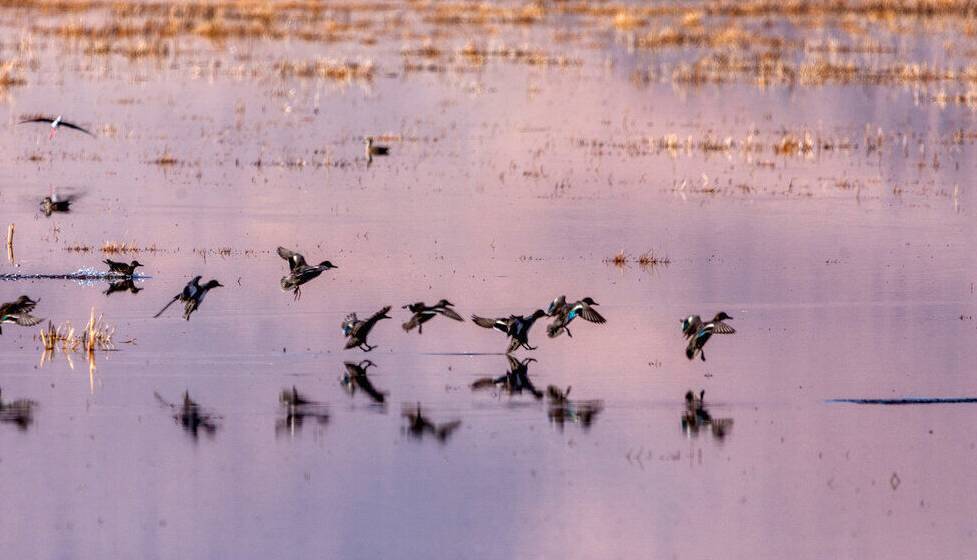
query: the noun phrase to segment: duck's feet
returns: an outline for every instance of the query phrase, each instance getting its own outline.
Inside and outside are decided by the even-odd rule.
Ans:
[[[366,352],[369,352],[376,348],[376,346],[371,346],[365,343],[364,343],[360,345],[361,349]]]
[[[566,327],[564,327],[564,329],[568,336],[572,338],[572,334],[568,328]]]
[[[293,301],[297,301],[301,299],[301,292],[300,288],[296,287],[294,291],[293,297]]]
[[[705,362],[706,360],[706,358],[703,351],[700,350],[700,355],[701,361]]]
[[[537,349],[537,347],[530,346],[528,343],[521,345],[528,350],[529,350],[533,351]]]

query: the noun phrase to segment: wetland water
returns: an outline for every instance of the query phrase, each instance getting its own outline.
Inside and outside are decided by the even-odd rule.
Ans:
[[[921,79],[919,72],[886,73],[901,63],[965,73],[975,36],[960,17],[902,15],[885,24],[870,15],[705,15],[695,7],[655,16],[606,4],[360,5],[314,11],[299,4],[270,15],[263,3],[227,3],[215,12],[148,3],[126,8],[69,3],[52,10],[33,3],[0,9],[0,58],[13,80],[2,88],[0,224],[16,223],[14,250],[0,274],[65,274],[112,259],[145,263],[141,291],[104,294],[107,283],[51,279],[0,281],[0,302],[31,294],[39,317],[83,326],[93,307],[114,330],[115,351],[97,351],[93,370],[82,353],[57,352],[43,363],[39,328],[5,324],[0,341],[2,401],[35,400],[29,424],[0,410],[0,547],[10,558],[395,558],[957,558],[977,548],[977,404],[871,406],[831,401],[977,397],[975,191],[977,122],[970,78]],[[573,322],[573,337],[547,338],[542,320],[529,336],[538,351],[517,351],[535,388],[572,386],[569,412],[531,394],[470,385],[509,372],[503,335],[474,326],[467,317],[531,313],[558,295],[596,298],[607,325]],[[712,337],[705,362],[686,360],[679,319],[723,310],[737,334]],[[304,286],[299,301],[278,287],[287,265],[274,252],[279,244],[339,266]],[[196,274],[222,281],[192,318],[152,316]],[[375,351],[345,350],[340,324],[350,311],[366,317],[386,304],[394,308],[369,336]],[[403,332],[407,302],[452,300],[466,323],[436,318],[420,334]],[[16,122],[36,113],[63,115],[96,133],[91,137]],[[716,426],[683,427],[687,390],[701,391]],[[287,417],[278,396],[291,387],[321,405],[305,418]],[[208,415],[194,433],[155,393],[179,409],[185,389]],[[368,380],[384,401],[343,383],[346,365],[369,358]],[[70,212],[44,216],[37,205],[52,189],[77,195]],[[403,411],[418,405],[435,426],[461,421],[453,430],[412,432]],[[784,38],[772,72],[729,61],[772,55],[770,37]],[[391,147],[391,155],[365,160],[363,137]],[[139,252],[104,253],[107,242],[127,243]],[[648,251],[671,262],[644,266],[636,260]],[[730,28],[753,34],[754,41],[730,39]],[[144,22],[178,22],[162,32]]]

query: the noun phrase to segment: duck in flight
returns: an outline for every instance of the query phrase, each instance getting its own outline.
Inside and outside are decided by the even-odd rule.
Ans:
[[[442,315],[451,319],[458,321],[463,321],[463,318],[451,308],[453,305],[449,300],[442,299],[432,306],[428,306],[423,302],[419,302],[403,306],[403,308],[411,311],[413,315],[409,321],[405,322],[402,326],[404,330],[408,332],[417,327],[418,333],[422,335],[423,324],[438,315]]]
[[[144,266],[136,260],[134,260],[129,263],[119,262],[108,259],[103,261],[109,268],[108,272],[111,274],[124,276],[130,278],[135,274],[135,268]]]
[[[38,116],[24,119],[18,122],[18,124],[37,123],[45,123],[50,125],[51,130],[49,138],[53,139],[60,127],[64,127],[76,130],[90,136],[94,137],[94,134],[82,127],[74,123],[64,120],[61,114],[56,117],[42,116]]]
[[[545,316],[546,312],[541,309],[537,309],[533,314],[527,317],[523,316],[510,315],[508,318],[499,318],[495,319],[485,318],[476,315],[472,315],[472,320],[475,324],[484,328],[494,329],[507,335],[510,341],[506,351],[507,355],[520,347],[535,351],[536,347],[529,346],[528,339],[528,335],[531,328],[536,321],[541,317]]]
[[[547,333],[550,338],[554,338],[565,332],[572,338],[572,334],[567,327],[576,317],[580,317],[589,322],[600,324],[606,323],[606,319],[592,307],[599,304],[590,297],[586,297],[574,303],[567,303],[565,296],[561,295],[550,304],[547,314],[555,318],[553,322],[547,327]]]
[[[38,325],[43,319],[32,316],[31,313],[39,301],[33,300],[28,295],[21,295],[16,301],[0,304],[0,334],[2,334],[2,324],[7,323],[28,327]]]
[[[175,301],[181,301],[185,304],[184,317],[188,322],[193,312],[197,310],[200,305],[209,291],[214,288],[223,286],[218,280],[213,279],[202,285],[200,284],[201,276],[195,276],[184,288],[182,292],[173,297],[168,304],[153,317],[158,319]]]
[[[318,265],[312,266],[307,264],[305,257],[298,253],[283,247],[278,247],[277,252],[279,256],[288,262],[289,268],[289,274],[281,278],[281,287],[283,291],[293,291],[296,300],[301,297],[300,286],[316,278],[326,270],[338,268],[329,261],[323,261]]]
[[[702,361],[707,361],[703,351],[703,347],[713,334],[735,334],[735,330],[724,321],[734,319],[723,311],[715,315],[711,321],[703,323],[699,315],[691,315],[682,320],[682,331],[688,342],[686,350],[686,355],[689,360],[693,360],[698,354]]]
[[[52,188],[51,195],[45,197],[41,200],[40,207],[41,211],[46,217],[50,217],[53,213],[69,213],[71,204],[77,199],[77,195],[60,195]]]
[[[391,319],[387,314],[392,307],[386,306],[365,320],[358,320],[356,313],[349,314],[344,320],[341,326],[345,336],[349,339],[345,345],[345,349],[359,348],[367,352],[372,350],[377,347],[368,344],[367,339],[370,332],[377,322],[383,319]]]

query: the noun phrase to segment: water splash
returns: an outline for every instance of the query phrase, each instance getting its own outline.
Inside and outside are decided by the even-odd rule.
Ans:
[[[37,280],[37,279],[70,280],[74,281],[79,285],[93,286],[105,282],[112,282],[129,279],[135,282],[140,282],[153,277],[136,272],[131,277],[119,273],[102,271],[91,267],[83,267],[73,272],[58,274],[34,273],[18,273],[0,274],[0,281]]]

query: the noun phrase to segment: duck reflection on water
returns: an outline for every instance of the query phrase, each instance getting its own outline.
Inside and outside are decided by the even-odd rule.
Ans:
[[[174,420],[189,434],[196,440],[201,431],[212,437],[216,432],[218,427],[216,421],[219,417],[206,410],[189,397],[189,392],[185,390],[181,404],[171,403],[162,398],[159,394],[154,392],[156,399],[164,406],[172,410]]]
[[[115,293],[128,291],[133,294],[137,294],[144,289],[136,286],[132,278],[126,278],[128,279],[111,282],[108,287],[103,293],[107,296],[111,295]]]
[[[2,389],[0,389],[0,422],[12,424],[22,431],[26,431],[33,421],[33,409],[38,404],[34,401],[26,399],[17,399],[11,402],[4,402],[2,396]]]
[[[603,409],[603,402],[599,400],[570,400],[569,395],[572,388],[568,386],[565,391],[553,385],[548,385],[547,392],[549,403],[548,416],[551,422],[555,423],[561,430],[567,422],[580,424],[585,429],[589,429],[596,417]]]
[[[407,425],[404,429],[409,435],[419,440],[428,435],[434,436],[439,442],[444,443],[461,424],[461,420],[456,420],[439,424],[435,424],[422,414],[420,402],[413,406],[405,405],[402,415],[407,421]]]
[[[285,431],[292,435],[301,428],[306,419],[312,419],[322,427],[329,422],[330,417],[325,404],[309,400],[300,394],[294,385],[291,389],[282,390],[279,397],[279,401],[285,415],[277,419],[275,425],[276,436]]]
[[[722,441],[729,433],[733,424],[733,418],[713,418],[706,406],[704,400],[704,390],[700,391],[699,395],[695,395],[690,389],[685,396],[685,409],[682,414],[681,424],[683,432],[690,438],[698,437],[700,430],[709,428],[712,434],[717,440]]]
[[[506,355],[509,367],[509,371],[505,374],[496,378],[486,377],[475,380],[471,385],[472,391],[489,388],[497,388],[501,392],[507,393],[511,396],[521,394],[525,391],[529,393],[538,400],[543,398],[543,393],[534,386],[528,375],[528,369],[529,363],[538,361],[533,358],[519,360],[510,355]]]
[[[357,363],[355,362],[345,362],[344,365],[347,371],[340,378],[340,383],[352,397],[359,390],[363,391],[375,404],[384,405],[385,399],[387,393],[379,390],[372,384],[367,374],[367,370],[371,367],[375,367],[375,364],[369,360],[363,360]]]

